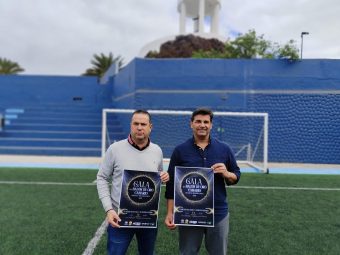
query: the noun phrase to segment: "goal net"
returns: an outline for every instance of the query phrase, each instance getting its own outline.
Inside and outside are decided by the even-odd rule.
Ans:
[[[211,132],[212,136],[228,144],[233,151],[239,164],[244,164],[250,167],[255,168],[263,172],[267,172],[268,164],[268,113],[240,112],[214,112],[213,127]],[[148,110],[152,117],[153,128],[151,134],[151,140],[162,148],[165,159],[170,159],[174,147],[192,137],[192,131],[190,127],[190,119],[192,112],[188,111],[154,110]],[[131,114],[135,111],[131,109],[103,109],[102,116],[102,157],[110,144],[116,141],[126,138],[130,131]]]

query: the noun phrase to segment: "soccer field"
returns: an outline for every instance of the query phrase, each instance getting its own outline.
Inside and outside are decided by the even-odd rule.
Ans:
[[[340,175],[300,175],[243,173],[238,185],[228,189],[231,216],[230,221],[229,254],[335,254],[340,254]],[[96,170],[47,169],[19,168],[0,168],[0,254],[81,254],[87,249],[88,245],[103,222],[105,216],[98,197],[95,184]],[[156,254],[178,254],[177,231],[170,231],[165,228],[163,223],[165,211],[164,188],[161,198],[159,228],[156,250]],[[93,254],[106,254],[106,232],[97,244]],[[128,254],[137,254],[134,241],[129,250]],[[201,254],[205,254],[203,245]]]

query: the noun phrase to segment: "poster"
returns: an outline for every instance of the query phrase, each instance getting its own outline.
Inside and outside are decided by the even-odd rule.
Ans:
[[[174,209],[174,224],[179,225],[213,227],[214,225],[214,174],[212,168],[186,167],[175,166],[175,181],[174,179],[175,186]]]
[[[157,228],[157,223],[159,202],[161,181],[158,172],[154,172],[131,170],[124,170],[122,181],[122,189],[118,214],[121,219],[120,225],[121,227],[146,228]]]

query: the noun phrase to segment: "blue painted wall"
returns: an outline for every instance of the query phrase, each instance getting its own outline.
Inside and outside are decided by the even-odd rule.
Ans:
[[[8,76],[0,76],[0,110],[9,107],[18,107],[34,105],[57,105],[92,106],[100,108],[113,106],[117,108],[174,109],[187,109],[192,110],[200,106],[207,106],[220,111],[236,111],[269,112],[269,162],[331,163],[340,164],[340,60],[307,60],[292,62],[284,60],[214,60],[204,59],[200,60],[188,59],[135,59],[114,77],[110,78],[108,84],[100,85],[95,77],[63,76],[32,76],[28,75]],[[173,125],[179,132],[183,129],[179,125]],[[124,127],[128,133],[128,121]]]
[[[215,110],[232,111],[269,112],[269,162],[333,163],[340,164],[340,60],[307,60],[291,62],[287,60],[255,60],[171,59],[135,59],[120,73],[113,80],[114,91],[113,100],[116,108],[176,109],[193,109],[200,106],[208,106]]]
[[[112,104],[112,84],[99,85],[96,77],[74,76],[46,76],[24,75],[0,75],[0,106],[23,106],[41,104],[69,104],[102,105]]]
[[[67,76],[48,76],[12,75],[8,76],[0,75],[0,110],[6,119],[4,128],[0,133],[0,154],[29,155],[74,156],[100,156],[101,148],[101,134],[102,108],[112,107],[112,83],[103,85],[98,83],[97,78],[93,77]],[[120,128],[113,119],[108,122],[110,128],[119,134]]]

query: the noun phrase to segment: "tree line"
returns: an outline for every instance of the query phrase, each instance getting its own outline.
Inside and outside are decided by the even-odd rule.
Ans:
[[[249,30],[247,33],[238,35],[235,39],[224,42],[217,39],[208,39],[193,35],[185,35],[177,36],[175,40],[166,42],[160,46],[159,52],[155,51],[151,51],[147,53],[146,58],[215,58],[238,59],[253,59],[257,58],[272,59],[287,59],[293,61],[299,59],[299,51],[294,40],[290,40],[284,45],[264,39],[264,35],[257,35],[255,30]],[[102,77],[109,68],[114,62],[118,63],[119,70],[123,67],[123,58],[119,55],[115,57],[111,52],[107,55],[102,53],[98,54],[94,54],[90,62],[92,66],[86,70],[82,75],[87,76],[93,76]],[[0,58],[0,75],[13,74],[18,74],[25,71],[18,63],[5,58]]]

